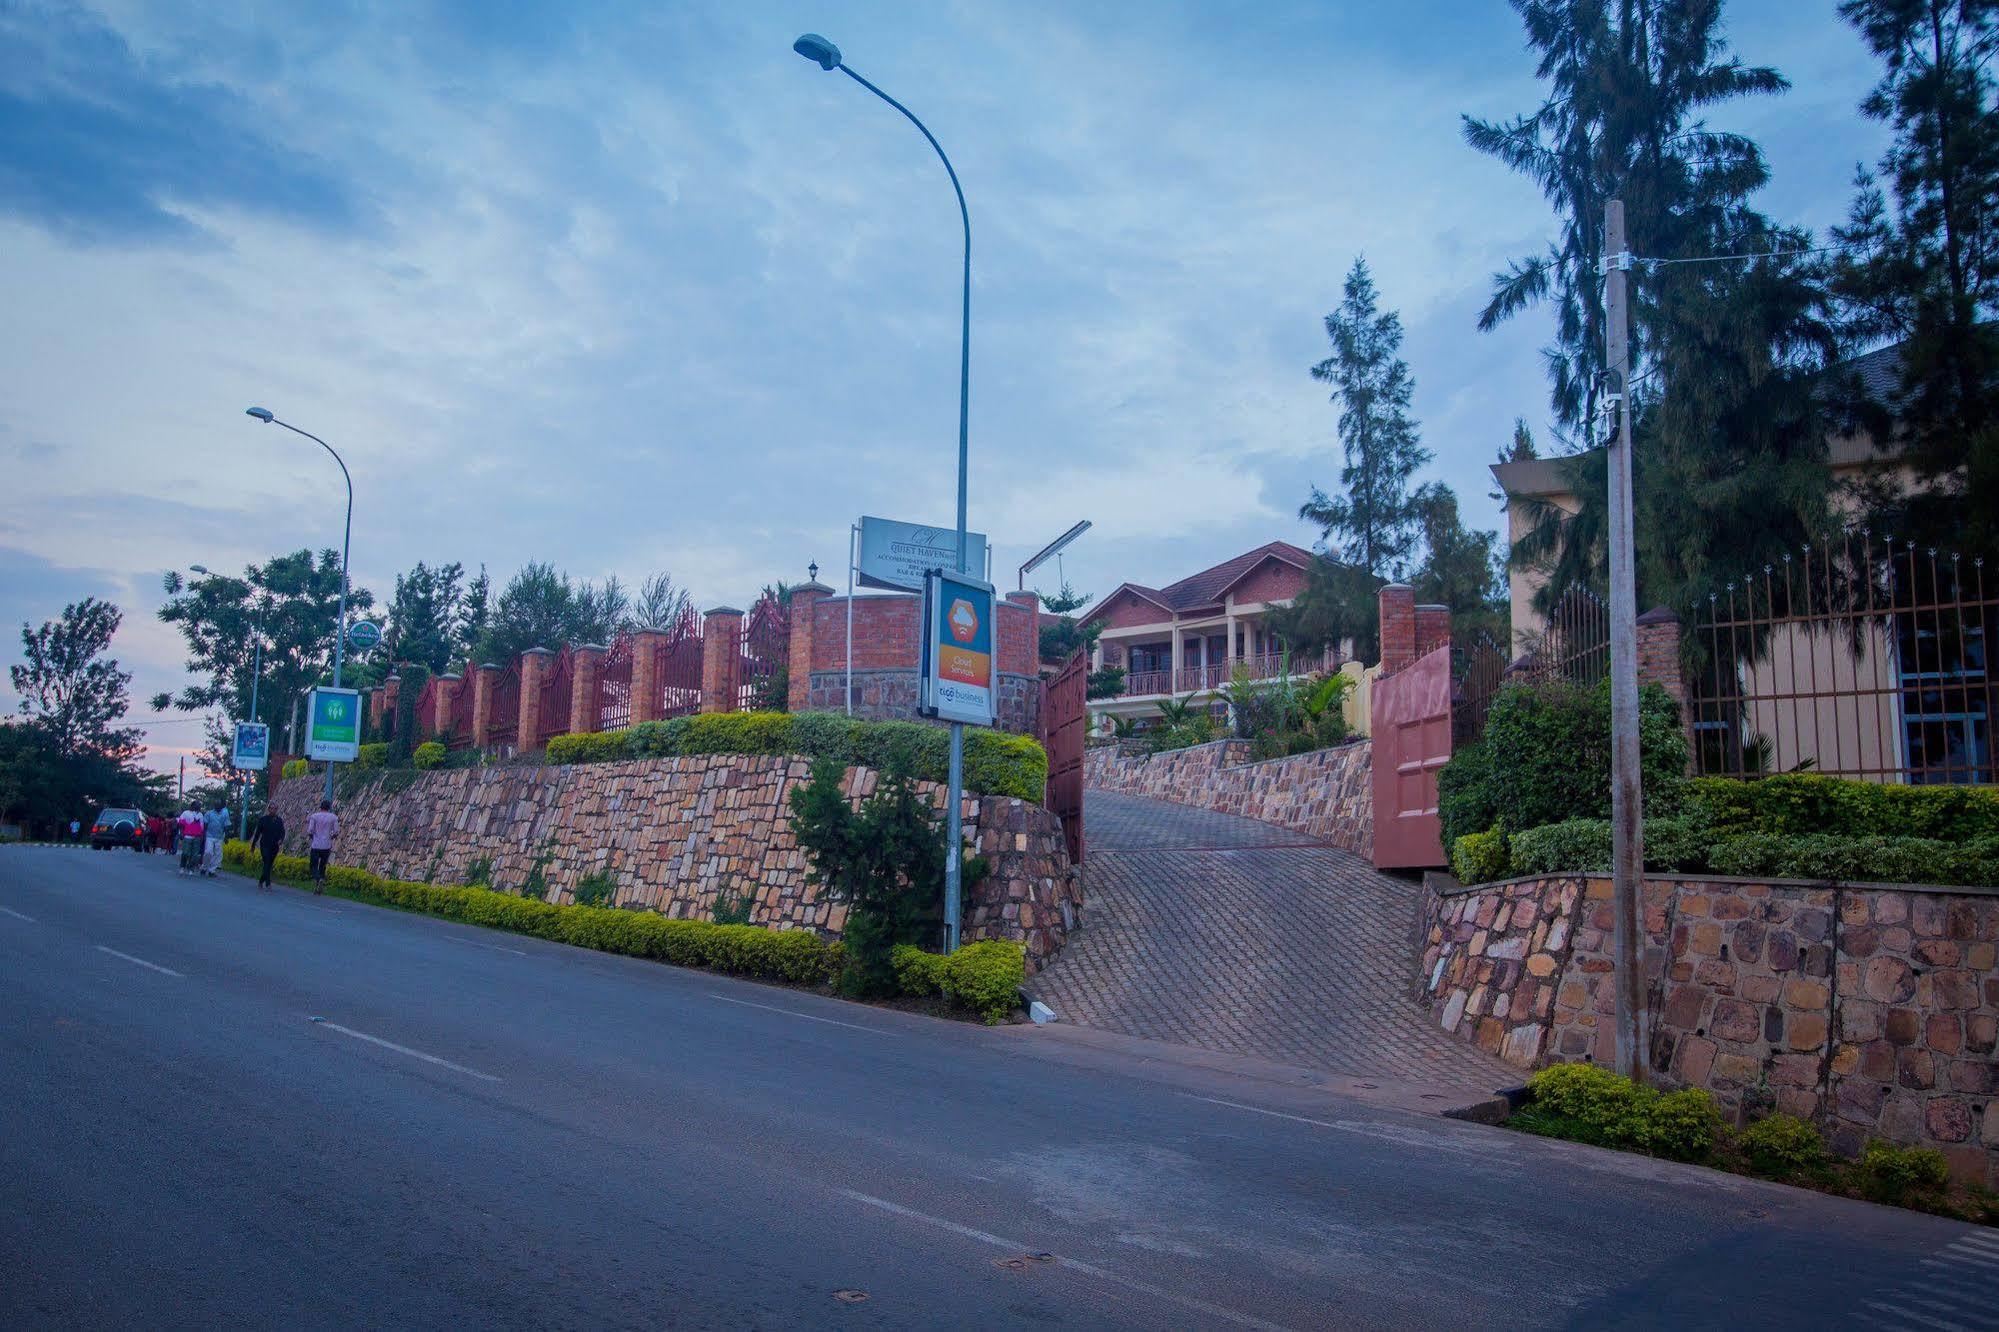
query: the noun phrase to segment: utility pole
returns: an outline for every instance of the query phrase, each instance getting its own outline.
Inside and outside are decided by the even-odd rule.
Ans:
[[[1641,1084],[1648,1080],[1649,1025],[1642,968],[1642,815],[1636,637],[1629,331],[1631,254],[1627,251],[1623,202],[1614,198],[1606,204],[1604,271],[1607,362],[1611,405],[1617,416],[1607,449],[1609,525],[1608,552],[1611,706],[1612,854],[1615,1010],[1614,1019],[1616,1071]]]

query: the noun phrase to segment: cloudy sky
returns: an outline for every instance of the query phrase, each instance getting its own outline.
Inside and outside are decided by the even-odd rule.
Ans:
[[[1499,0],[1147,3],[406,2],[0,3],[0,623],[38,622],[89,593],[127,609],[117,646],[139,697],[181,683],[179,642],[157,619],[160,571],[199,562],[219,571],[340,536],[339,473],[316,447],[242,415],[259,403],[335,443],[355,473],[355,579],[379,592],[416,559],[486,564],[498,583],[531,558],[592,578],[670,570],[704,606],[744,599],[815,561],[837,583],[850,521],[862,512],[944,524],[953,516],[959,231],[947,180],[915,129],[852,83],[791,54],[799,31],[824,31],[854,67],[919,111],[953,156],[974,214],[971,524],[993,534],[998,577],[1080,517],[1096,523],[1063,565],[1081,589],[1170,580],[1273,538],[1314,539],[1295,511],[1309,484],[1337,480],[1335,413],[1310,373],[1348,265],[1365,253],[1387,304],[1403,312],[1423,439],[1474,521],[1497,526],[1485,467],[1518,416],[1545,421],[1541,317],[1483,336],[1473,324],[1495,268],[1544,244],[1555,224],[1531,185],[1462,146],[1458,117],[1525,111],[1539,96],[1515,17]],[[1729,30],[1744,59],[1778,66],[1796,88],[1724,118],[1764,143],[1776,176],[1763,204],[1782,218],[1820,228],[1842,215],[1855,161],[1877,155],[1881,134],[1854,111],[1874,72],[1831,0],[1731,0]],[[164,767],[198,734],[185,722],[151,732]]]

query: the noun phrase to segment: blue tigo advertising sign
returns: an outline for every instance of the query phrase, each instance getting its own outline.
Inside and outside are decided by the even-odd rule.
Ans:
[[[924,688],[923,714],[944,720],[982,726],[993,725],[997,690],[997,654],[994,615],[994,591],[991,584],[964,575],[932,569],[925,580]]]
[[[232,766],[237,769],[260,770],[266,768],[269,756],[269,727],[261,723],[249,722],[237,722],[234,726],[234,740],[232,750]]]

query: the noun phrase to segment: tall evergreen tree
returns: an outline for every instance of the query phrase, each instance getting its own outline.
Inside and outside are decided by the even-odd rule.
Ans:
[[[462,595],[463,565],[455,561],[432,568],[420,560],[407,574],[397,575],[383,645],[392,660],[422,664],[434,674],[448,670],[456,645],[456,628]]]
[[[1420,446],[1417,427],[1408,413],[1414,385],[1400,351],[1403,335],[1398,313],[1378,310],[1377,293],[1364,258],[1358,258],[1345,279],[1342,304],[1324,320],[1334,353],[1311,369],[1312,377],[1332,386],[1332,398],[1340,407],[1338,430],[1343,449],[1342,495],[1329,495],[1315,486],[1299,514],[1321,526],[1323,540],[1350,564],[1382,579],[1398,575],[1416,538],[1416,517],[1410,492],[1410,477],[1431,455]]]
[[[480,644],[488,625],[490,615],[491,581],[483,563],[477,575],[470,581],[460,599],[453,628],[455,656],[472,656]]]
[[[1504,637],[1505,586],[1496,549],[1497,534],[1464,527],[1457,498],[1449,486],[1435,482],[1419,487],[1413,499],[1423,536],[1425,557],[1410,581],[1419,604],[1445,605],[1451,610],[1453,629],[1485,630],[1501,641]]]
[[[1847,0],[1840,8],[1884,65],[1880,81],[1861,106],[1864,113],[1891,126],[1895,138],[1874,173],[1861,172],[1858,198],[1842,239],[1864,249],[1840,263],[1839,283],[1861,337],[1901,343],[1898,383],[1869,423],[1881,438],[1899,438],[1906,458],[1930,485],[1894,505],[1897,528],[1940,544],[1999,550],[1999,282],[1999,115],[1991,62],[1999,47],[1999,0]]]
[[[1768,176],[1758,146],[1743,136],[1709,130],[1699,117],[1704,110],[1746,95],[1776,93],[1788,85],[1774,70],[1745,66],[1725,49],[1719,0],[1515,0],[1550,93],[1537,111],[1509,122],[1465,121],[1469,142],[1537,180],[1558,216],[1561,236],[1549,250],[1502,273],[1480,322],[1485,329],[1550,296],[1556,304],[1556,342],[1547,352],[1556,425],[1577,449],[1595,443],[1605,353],[1598,257],[1605,201],[1625,200],[1629,249],[1643,259],[1635,273],[1632,330],[1638,573],[1641,600],[1690,608],[1718,581],[1739,575],[1822,533],[1828,519],[1826,371],[1840,352],[1820,261],[1786,252],[1809,248],[1809,235],[1774,224],[1748,202]],[[1510,551],[1511,562],[1548,573],[1544,596],[1602,581],[1606,519],[1602,453],[1589,451],[1566,465],[1581,511],[1546,510]],[[1774,256],[1750,261],[1722,258],[1746,253]]]

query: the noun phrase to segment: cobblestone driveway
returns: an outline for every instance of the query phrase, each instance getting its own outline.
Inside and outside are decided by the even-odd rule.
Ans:
[[[1445,1035],[1409,996],[1416,886],[1379,873],[1359,857],[1272,825],[1155,800],[1090,790],[1086,796],[1088,848],[1084,922],[1055,962],[1027,987],[1069,1023],[1358,1076],[1380,1076],[1488,1092],[1523,1081],[1523,1073]]]

